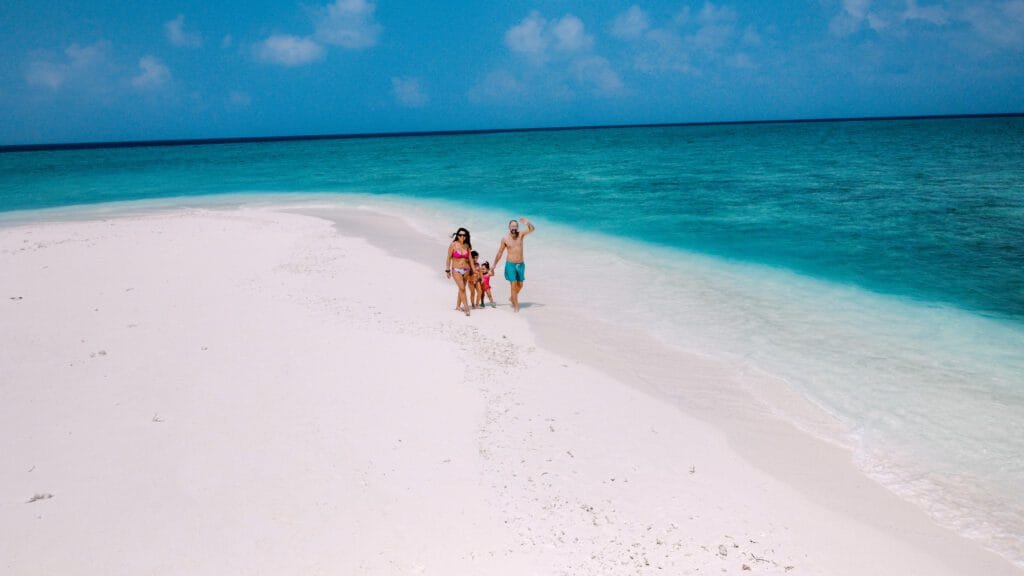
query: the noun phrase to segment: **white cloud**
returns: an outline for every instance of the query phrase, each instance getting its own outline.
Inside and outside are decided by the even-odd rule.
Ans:
[[[98,64],[106,59],[110,44],[104,41],[100,41],[92,45],[82,46],[75,44],[70,45],[65,51],[70,61],[73,68],[80,69],[86,68]]]
[[[392,77],[391,80],[393,93],[397,101],[401,104],[408,107],[420,107],[426,104],[429,100],[420,83],[419,79],[410,77]]]
[[[382,28],[374,19],[375,3],[369,0],[337,0],[331,4],[309,9],[315,30],[313,34],[308,36],[298,36],[287,34],[274,34],[255,46],[254,51],[257,58],[263,61],[291,67],[308,64],[323,57],[326,45],[337,46],[352,50],[363,50],[376,45]],[[232,41],[228,35],[222,44],[226,46]]]
[[[843,10],[832,18],[829,23],[829,29],[830,33],[836,36],[848,36],[859,30],[863,22],[863,14],[858,14],[862,5],[859,3],[854,3],[844,2]]]
[[[67,77],[67,72],[61,65],[43,61],[34,61],[29,64],[25,79],[29,85],[43,87],[56,91],[63,85]]]
[[[542,58],[548,47],[548,39],[545,33],[546,21],[538,12],[534,11],[518,24],[507,30],[504,36],[505,43],[512,51]]]
[[[940,5],[923,6],[919,6],[916,0],[907,0],[907,5],[905,10],[902,15],[902,20],[906,21],[913,20],[920,20],[928,22],[935,25],[944,25],[948,20],[949,16],[946,10]]]
[[[185,15],[179,14],[175,19],[165,22],[164,27],[166,37],[171,44],[176,46],[194,48],[202,46],[202,38],[198,33],[188,32],[184,30]]]
[[[914,30],[907,26],[913,23],[926,23],[943,30],[945,43],[962,45],[962,40],[969,38],[982,53],[990,49],[1024,50],[1024,0],[980,0],[940,1],[928,0],[927,4],[922,5],[922,0],[843,0],[841,11],[829,21],[829,30],[833,35],[841,37],[849,36],[867,28],[881,34],[886,34],[893,38],[904,38]]]
[[[555,48],[562,51],[569,52],[574,52],[590,48],[593,44],[593,38],[586,33],[583,22],[578,18],[571,14],[566,14],[556,23],[552,27],[551,31],[556,41]]]
[[[966,10],[964,18],[972,27],[984,43],[1004,49],[1017,50],[1024,49],[1024,0],[1010,0],[1003,2],[977,3]]]
[[[145,56],[139,59],[138,64],[140,71],[137,75],[131,78],[131,83],[134,87],[142,89],[149,89],[158,87],[168,82],[171,76],[169,69],[155,57],[151,56]]]
[[[337,0],[333,3],[315,12],[315,37],[318,41],[328,44],[350,49],[365,49],[376,45],[382,28],[374,19],[374,14],[376,7],[374,3],[366,0]]]
[[[26,82],[31,86],[41,87],[56,91],[71,82],[93,82],[100,76],[99,69],[107,62],[110,45],[107,41],[99,41],[90,45],[71,44],[64,51],[64,58],[56,61],[49,58],[41,58],[31,61],[28,65],[25,77]]]
[[[877,32],[889,27],[889,21],[878,13],[870,9],[872,0],[843,0],[843,10],[829,21],[829,30],[833,35],[842,37],[849,36],[861,30],[865,24]]]
[[[323,48],[311,39],[289,35],[273,35],[255,46],[255,53],[257,58],[263,61],[290,67],[305,65],[321,58],[324,52]]]
[[[852,17],[859,20],[864,19],[867,15],[871,4],[871,0],[843,0],[843,10]]]
[[[612,23],[612,32],[632,45],[632,63],[635,69],[645,73],[654,73],[665,71],[695,75],[724,65],[736,68],[757,68],[757,50],[765,44],[759,31],[753,24],[742,27],[740,15],[730,6],[704,2],[700,9],[692,10],[686,6],[662,23],[652,23],[643,12],[634,6],[614,19]]]
[[[873,31],[879,32],[891,25],[890,21],[874,13],[868,13],[866,20],[869,26]]]
[[[620,78],[607,59],[597,56],[592,56],[577,60],[573,64],[573,70],[580,83],[594,86],[601,94],[610,95],[622,92],[623,84]]]
[[[690,8],[689,6],[684,6],[672,17],[672,23],[675,25],[680,26],[688,24],[692,22]]]
[[[506,31],[504,37],[505,45],[514,52],[525,55],[538,64],[545,62],[551,56],[577,53],[589,50],[594,45],[593,37],[586,33],[584,22],[574,15],[568,13],[556,21],[548,21],[535,10],[516,25]]]
[[[732,22],[736,20],[737,15],[734,9],[728,6],[722,6],[716,7],[712,2],[705,2],[697,18],[699,22],[705,25],[722,22]]]
[[[521,58],[518,62],[518,77],[508,72],[493,73],[475,86],[469,93],[472,101],[507,101],[509,93],[524,98],[532,96],[547,99],[572,100],[582,91],[604,96],[623,92],[623,82],[611,62],[594,52],[594,39],[587,31],[584,22],[576,16],[568,13],[556,19],[548,20],[535,10],[504,32],[503,38],[505,46],[515,55]]]
[[[625,39],[633,39],[638,38],[651,27],[647,15],[638,5],[633,5],[627,10],[616,16],[611,25],[611,32],[613,36]]]
[[[830,31],[836,36],[848,36],[861,30],[865,25],[876,32],[881,32],[887,29],[898,31],[899,25],[911,21],[924,21],[940,27],[952,19],[951,13],[941,4],[920,5],[917,0],[843,0],[841,10],[830,22]],[[975,6],[991,5],[991,2],[976,2]]]
[[[699,26],[696,32],[689,37],[689,43],[695,48],[706,51],[719,51],[729,43],[735,35],[735,24],[737,17],[735,11],[726,6],[716,8],[712,3],[706,2],[701,10],[696,19]]]

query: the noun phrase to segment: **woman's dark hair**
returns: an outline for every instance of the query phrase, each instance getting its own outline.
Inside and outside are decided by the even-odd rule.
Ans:
[[[457,231],[452,234],[453,241],[456,240],[459,233],[465,233],[465,238],[464,242],[471,250],[472,248],[471,239],[469,231],[465,228],[460,227]]]

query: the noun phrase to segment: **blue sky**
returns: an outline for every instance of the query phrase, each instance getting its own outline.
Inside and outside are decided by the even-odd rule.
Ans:
[[[4,0],[0,5],[0,144],[553,126],[568,125],[1009,112],[1024,112],[1024,0],[810,0],[806,2],[729,1],[671,1],[401,2],[393,0],[198,2]]]

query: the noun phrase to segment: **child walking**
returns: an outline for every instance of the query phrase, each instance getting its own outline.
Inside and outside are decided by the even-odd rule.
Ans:
[[[489,262],[485,262],[481,265],[479,277],[480,278],[479,301],[479,305],[482,309],[484,306],[484,293],[488,297],[492,308],[497,308],[491,292],[490,279],[494,274],[490,267]]]
[[[482,299],[481,286],[481,279],[480,266],[478,262],[479,253],[476,251],[471,251],[471,271],[468,280],[469,296],[471,305],[476,308],[478,300]]]

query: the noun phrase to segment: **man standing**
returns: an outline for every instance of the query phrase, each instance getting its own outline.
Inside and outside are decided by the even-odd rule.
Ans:
[[[509,233],[501,240],[498,252],[493,261],[496,268],[504,252],[508,251],[504,274],[506,280],[510,282],[511,288],[511,303],[515,312],[519,312],[519,305],[518,296],[525,280],[525,266],[523,252],[523,240],[525,236],[533,232],[535,228],[533,224],[527,221],[525,217],[521,217],[518,221],[512,219],[509,223]],[[520,233],[519,229],[520,223],[527,227],[526,231]]]

